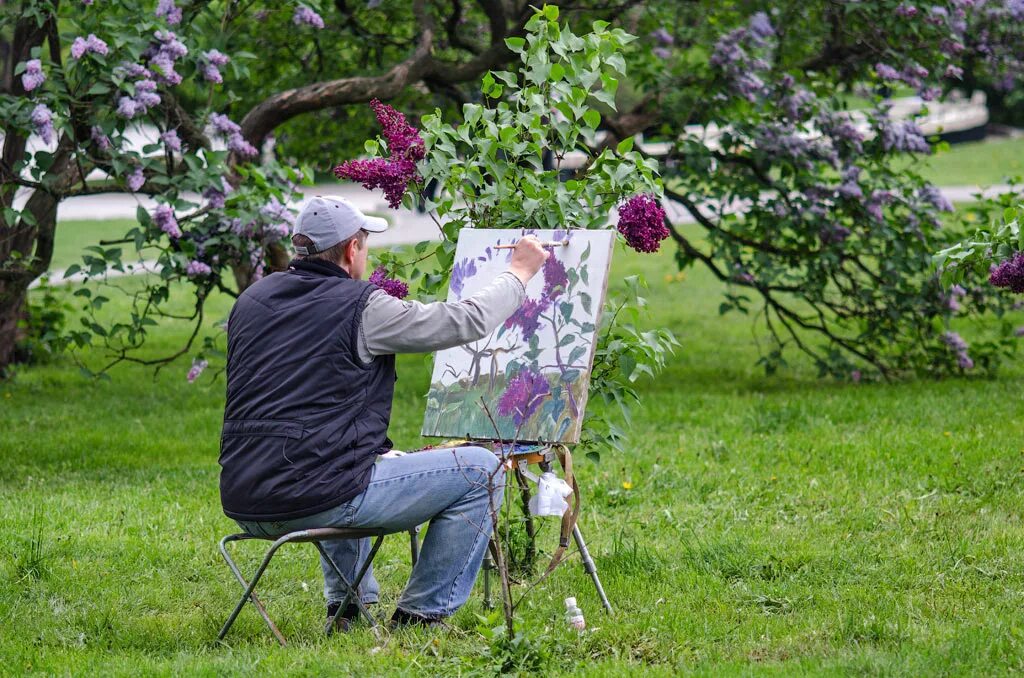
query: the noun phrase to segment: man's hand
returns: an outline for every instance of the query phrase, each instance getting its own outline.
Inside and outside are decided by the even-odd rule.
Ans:
[[[518,277],[525,286],[540,269],[551,254],[540,245],[540,241],[534,235],[527,235],[517,241],[508,270]]]

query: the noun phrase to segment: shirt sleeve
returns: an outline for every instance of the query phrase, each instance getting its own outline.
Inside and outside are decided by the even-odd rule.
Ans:
[[[445,349],[482,339],[495,329],[519,308],[526,296],[525,287],[518,277],[506,271],[472,297],[456,302],[436,302],[425,304],[419,302],[399,300],[381,291],[372,292],[365,304],[362,316],[359,346],[360,357],[367,363],[375,356],[402,353],[421,353]]]

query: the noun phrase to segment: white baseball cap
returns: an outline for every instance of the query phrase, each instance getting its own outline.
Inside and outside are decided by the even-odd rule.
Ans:
[[[300,234],[309,238],[313,243],[310,247],[295,246],[296,253],[305,256],[322,252],[354,236],[362,229],[376,234],[385,231],[389,225],[386,219],[366,215],[345,198],[328,198],[316,196],[305,205],[300,212],[294,226],[293,235]]]

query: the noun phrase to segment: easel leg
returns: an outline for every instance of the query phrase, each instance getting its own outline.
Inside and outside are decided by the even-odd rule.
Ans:
[[[493,609],[493,604],[491,590],[491,572],[495,567],[494,562],[489,550],[485,552],[482,568],[483,572],[483,584],[484,588],[483,597],[483,602],[485,609]]]
[[[596,566],[587,548],[582,535],[577,524],[573,529],[573,537],[580,552],[582,561],[586,572],[592,579],[604,607],[608,614],[612,614],[613,610],[604,591],[598,575]]]

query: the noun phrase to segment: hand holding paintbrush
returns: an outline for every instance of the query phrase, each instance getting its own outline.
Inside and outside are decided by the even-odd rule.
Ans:
[[[538,246],[544,247],[567,246],[569,242],[568,238],[558,241],[538,241]],[[495,245],[492,249],[515,249],[517,243],[513,243],[509,244]]]

